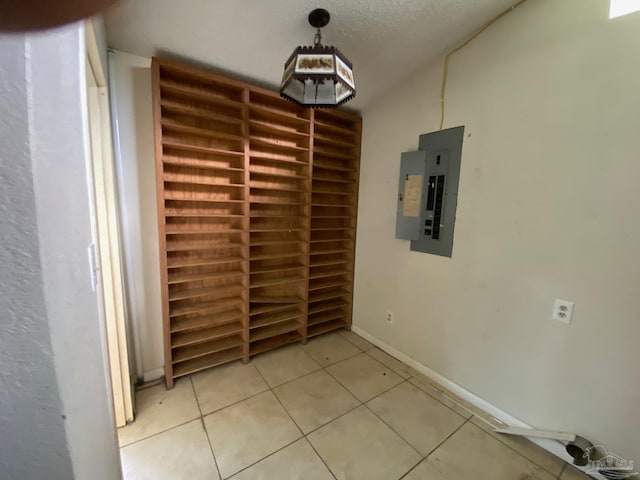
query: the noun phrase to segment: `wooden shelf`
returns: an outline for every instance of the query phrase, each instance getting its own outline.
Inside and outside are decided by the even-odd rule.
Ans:
[[[334,270],[336,271],[327,272],[311,273],[309,275],[309,280],[324,278],[341,275],[346,275],[352,273],[348,270]]]
[[[233,298],[230,299],[225,297],[224,302],[220,300],[214,301],[205,301],[207,302],[197,301],[183,306],[175,307],[170,307],[169,317],[176,317],[224,307],[225,306],[232,307],[241,305],[243,301],[241,297]]]
[[[166,120],[162,120],[162,126],[164,131],[170,131],[187,134],[191,136],[234,141],[240,142],[243,141],[243,136],[232,134],[194,127],[189,126]]]
[[[250,137],[250,143],[252,147],[257,146],[271,148],[277,150],[289,151],[296,152],[308,152],[310,148],[301,147],[294,145],[279,143],[276,141],[261,137],[259,138],[254,137]]]
[[[241,323],[243,315],[242,311],[238,309],[202,316],[187,318],[180,318],[172,319],[171,324],[171,333],[176,333],[188,330],[199,329],[208,327],[217,326],[216,328],[221,328],[227,324],[232,324],[236,322]]]
[[[250,309],[250,316],[261,315],[261,314],[278,312],[284,310],[294,308],[298,308],[299,305],[292,307],[291,304],[256,304],[252,302]]]
[[[250,354],[251,356],[255,355],[278,348],[282,346],[297,342],[303,340],[302,335],[296,331],[274,337],[268,338],[264,340],[252,342],[250,346]]]
[[[268,154],[264,152],[250,150],[250,157],[252,161],[258,160],[259,161],[266,161],[274,163],[279,163],[285,165],[293,166],[297,167],[302,166],[308,166],[308,162],[301,161],[282,158],[276,154]]]
[[[309,338],[348,326],[351,322],[345,319],[343,320],[333,320],[329,322],[319,324],[308,327],[307,334]]]
[[[343,111],[305,109],[281,98],[276,93],[197,68],[153,58],[152,69],[157,188],[161,241],[161,263],[166,383],[170,388],[175,378],[238,359],[246,361],[251,356],[347,325],[351,323],[354,257],[361,128],[361,118]]]
[[[188,106],[176,101],[162,100],[160,102],[162,109],[166,111],[214,121],[226,124],[238,125],[242,125],[242,119],[230,117],[230,116],[213,113],[205,108],[200,108]]]
[[[241,173],[245,171],[241,168],[229,167],[222,167],[213,165],[209,165],[204,163],[191,160],[187,159],[180,159],[173,157],[163,156],[162,160],[164,165],[167,165],[179,167],[192,168],[200,170],[225,172],[234,173]]]
[[[167,268],[176,268],[193,267],[200,266],[217,265],[240,262],[245,260],[241,257],[218,257],[220,258],[198,259],[179,259],[169,258],[167,261]]]
[[[310,315],[330,310],[338,308],[347,307],[351,304],[344,300],[340,299],[338,300],[332,300],[326,301],[322,303],[317,303],[309,306],[308,315]]]
[[[276,277],[271,279],[253,280],[250,283],[250,288],[260,288],[262,287],[279,285],[291,283],[302,281],[305,281],[305,277],[298,275],[292,275],[294,276]]]
[[[341,286],[349,286],[351,282],[341,279],[335,280],[328,280],[320,282],[311,282],[309,285],[309,292],[329,288]]]
[[[283,271],[281,272],[287,271],[305,268],[305,265],[297,263],[290,264],[280,265],[267,266],[255,267],[251,266],[251,273],[266,273],[270,272]]]
[[[346,172],[355,172],[354,168],[343,166],[337,166],[326,163],[318,160],[314,160],[313,166],[315,171],[316,167],[317,168],[337,171]]]
[[[277,314],[273,314],[265,315],[260,317],[252,318],[250,321],[250,329],[261,328],[267,326],[289,321],[296,319],[299,319],[305,315],[298,311],[284,311]]]
[[[202,250],[212,250],[212,251],[224,249],[235,249],[242,248],[243,244],[233,243],[222,243],[200,242],[174,242],[170,245],[168,244],[166,248],[167,252],[197,251]]]
[[[332,299],[339,299],[345,296],[349,296],[352,294],[348,291],[341,289],[336,290],[318,292],[315,292],[309,295],[309,303],[313,303],[318,302],[325,300]]]
[[[234,323],[191,331],[183,332],[172,335],[172,348],[175,348],[224,338],[230,336],[237,335],[241,335],[243,330],[243,326],[241,322]]]
[[[227,350],[205,355],[198,358],[180,363],[173,367],[173,379],[177,378],[219,365],[243,358],[243,350],[241,346],[236,346]]]
[[[241,283],[228,286],[220,287],[209,287],[190,289],[184,289],[174,292],[170,291],[168,296],[170,302],[206,296],[217,296],[240,292],[245,288]]]
[[[262,296],[252,295],[250,299],[251,303],[262,303],[283,304],[287,304],[294,305],[302,303],[304,300],[300,298],[293,296]]]
[[[259,328],[251,330],[250,335],[250,341],[253,342],[266,339],[267,338],[274,337],[293,331],[297,330],[303,327],[302,320],[294,321],[296,320],[291,320]]]
[[[346,316],[346,312],[342,310],[329,310],[324,312],[311,315],[311,313],[308,317],[308,326],[311,326],[326,322],[331,321],[338,319],[342,319]]]
[[[234,348],[242,345],[243,341],[242,337],[237,335],[194,345],[190,345],[185,347],[178,347],[173,350],[172,357],[173,355],[172,363],[177,363],[203,356],[213,353]]]
[[[170,83],[166,81],[160,81],[160,86],[163,92],[168,92],[184,96],[186,98],[196,100],[201,100],[211,104],[235,107],[244,109],[246,106],[243,102],[232,100],[222,96],[209,93],[199,90],[193,90],[183,85],[179,85],[174,83]]]
[[[220,271],[200,273],[183,273],[179,274],[173,273],[168,273],[168,284],[170,285],[189,282],[205,280],[210,280],[220,278],[231,278],[235,276],[244,275],[243,271],[237,270],[231,271]]]
[[[214,148],[193,145],[182,143],[171,142],[167,141],[163,141],[162,146],[166,148],[178,150],[191,151],[201,153],[216,155],[236,157],[244,157],[244,152],[226,150]]]

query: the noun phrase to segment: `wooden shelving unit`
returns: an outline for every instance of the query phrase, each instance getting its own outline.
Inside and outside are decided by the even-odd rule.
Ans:
[[[274,96],[271,92],[251,91],[249,97],[250,191],[250,320],[250,356],[282,345],[306,339],[309,223],[310,201],[309,193],[311,149],[310,112]]]
[[[313,121],[313,156],[309,269],[307,338],[351,325],[357,204],[360,154],[361,119],[338,110],[315,110]]]
[[[159,224],[167,386],[172,387],[175,378],[239,358],[248,361],[251,356],[351,324],[351,313],[361,127],[360,117],[338,111],[304,109],[282,99],[275,93],[199,69],[157,59],[152,60]]]

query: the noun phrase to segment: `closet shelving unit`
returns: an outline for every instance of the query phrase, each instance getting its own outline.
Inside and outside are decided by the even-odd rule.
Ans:
[[[154,58],[152,65],[162,292],[165,341],[165,364],[167,387],[171,387],[176,378],[216,365],[251,356],[351,324],[353,274],[361,127],[361,118],[341,111],[305,109],[280,98],[276,93],[203,70]]]
[[[354,269],[354,259],[361,128],[361,119],[337,110],[315,110],[313,121],[313,157],[309,269],[307,338],[351,325]]]
[[[288,343],[305,340],[306,334],[308,260],[310,160],[310,112],[273,96],[272,92],[254,91],[249,92],[250,196],[250,314],[249,325],[250,355],[254,355]]]

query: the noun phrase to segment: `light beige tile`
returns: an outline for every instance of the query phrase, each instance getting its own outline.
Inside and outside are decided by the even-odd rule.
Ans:
[[[207,414],[267,390],[268,386],[253,364],[245,364],[238,361],[233,363],[219,366],[194,375],[192,377],[194,388],[203,414]]]
[[[408,442],[415,449],[423,455],[427,455],[467,420],[425,393],[410,383],[405,382],[375,398],[367,404],[381,419]]]
[[[327,371],[361,401],[365,402],[398,384],[403,382],[403,379],[392,371],[364,353],[328,367]]]
[[[353,332],[348,330],[339,330],[338,333],[339,335],[363,351],[366,351],[373,348],[375,346],[360,336]]]
[[[560,480],[591,480],[592,478],[583,472],[574,467],[570,465],[567,465],[564,471],[560,477],[559,476]]]
[[[472,417],[473,413],[459,403],[458,402],[458,397],[452,394],[435,382],[421,374],[417,374],[417,375],[409,379],[409,382],[421,389],[423,391],[450,408],[460,415],[467,419]]]
[[[201,418],[130,445],[121,449],[123,480],[215,480],[220,479]]]
[[[317,363],[298,345],[293,345],[286,347],[277,349],[260,355],[254,358],[252,362],[272,388],[320,369],[322,367]]]
[[[204,418],[205,425],[222,477],[226,478],[258,461],[301,437],[301,433],[273,394],[268,391],[213,413]]]
[[[334,332],[313,338],[307,344],[301,347],[318,363],[324,367],[361,353],[359,349],[336,333]]]
[[[420,460],[421,456],[401,438],[364,406],[362,406],[313,432],[307,438],[338,480],[385,480],[398,479],[411,469]]]
[[[514,450],[520,453],[536,464],[555,476],[560,475],[565,464],[560,458],[546,451],[537,445],[525,438],[518,436],[496,433],[493,427],[481,419],[474,416],[471,420],[471,422]]]
[[[383,351],[377,348],[375,348],[368,351],[366,353],[392,370],[399,375],[406,379],[407,379],[419,373],[416,370],[400,361]]]
[[[342,414],[358,406],[360,402],[334,379],[324,371],[319,371],[273,389],[276,395],[300,428],[305,434],[327,423]]]
[[[446,441],[433,453],[428,457],[428,461],[448,480],[467,480],[471,478],[475,480],[509,480],[525,478],[533,480],[551,480],[556,478],[550,474],[471,423],[467,423]]]
[[[404,477],[402,477],[402,480],[448,480],[431,464],[425,459],[408,474]]]
[[[303,438],[270,456],[232,477],[233,480],[274,480],[278,479],[297,480],[333,480],[334,478],[322,461],[314,451],[306,439]]]
[[[194,419],[200,416],[196,398],[189,378],[183,378],[176,382],[173,389],[168,390],[163,384],[141,390],[136,395],[136,418],[133,423],[118,430],[120,446],[124,446],[136,441],[161,432]]]

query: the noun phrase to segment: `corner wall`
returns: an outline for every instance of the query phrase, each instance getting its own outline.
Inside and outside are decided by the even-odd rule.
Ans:
[[[640,284],[640,198],[637,185],[640,174],[638,128],[640,124],[638,36],[640,13],[608,20],[608,2],[597,0],[530,0],[505,17],[452,57],[448,81],[445,127],[466,125],[453,254],[449,259],[409,251],[409,242],[394,239],[400,152],[417,149],[418,135],[439,129],[441,63],[423,69],[395,85],[395,89],[363,112],[364,123],[355,286],[354,324],[514,416],[536,427],[573,431],[629,459],[640,461],[637,433],[640,428],[640,378],[635,371],[640,362],[640,296],[637,289]],[[554,298],[575,301],[574,322],[569,326],[550,320]],[[385,325],[385,310],[395,311],[395,325]]]

